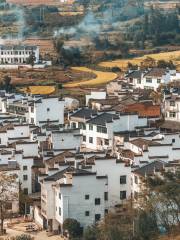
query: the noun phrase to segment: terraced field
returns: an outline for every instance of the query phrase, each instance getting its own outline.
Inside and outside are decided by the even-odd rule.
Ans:
[[[165,60],[167,61],[172,60],[177,67],[180,68],[180,51],[173,51],[171,52],[166,52],[155,54],[144,55],[144,56],[136,58],[130,59],[122,59],[113,61],[101,62],[99,65],[103,67],[109,68],[118,67],[124,70],[127,69],[128,62],[129,62],[135,65],[140,65],[143,60],[148,57],[151,57],[158,61],[159,60]]]
[[[55,92],[55,87],[53,86],[28,86],[30,87],[22,88],[21,87],[21,92],[35,94],[47,95],[51,94]]]
[[[85,72],[88,72],[96,75],[96,77],[92,79],[88,80],[69,83],[65,84],[64,87],[71,88],[85,86],[94,87],[92,86],[102,85],[107,83],[117,78],[118,75],[116,73],[110,72],[106,72],[98,71],[91,69],[90,69],[86,67],[73,67],[72,69],[76,71],[82,71],[82,75],[84,71]]]

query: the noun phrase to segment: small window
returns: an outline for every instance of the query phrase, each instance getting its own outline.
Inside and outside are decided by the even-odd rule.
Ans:
[[[122,200],[126,199],[126,191],[120,191],[120,199]]]
[[[169,116],[171,117],[169,118],[175,118],[176,117],[176,113],[174,112],[170,112]]]
[[[124,176],[120,176],[120,184],[126,184],[126,175],[122,175]]]
[[[161,79],[157,79],[157,83],[160,84],[161,83]]]
[[[50,110],[50,108],[47,108],[47,112],[51,111]]]
[[[85,195],[85,200],[88,200],[89,199],[89,195]]]
[[[23,191],[25,195],[28,195],[28,188],[24,188]]]
[[[23,169],[24,171],[28,169],[27,166],[23,166]]]
[[[89,124],[89,130],[93,131],[93,125],[91,124]]]
[[[100,220],[101,216],[100,214],[95,214],[95,222],[99,221]]]
[[[85,216],[89,216],[90,215],[89,211],[85,211]]]
[[[59,206],[59,214],[61,217],[61,208]]]
[[[86,142],[86,136],[83,136],[83,142]]]
[[[137,185],[138,183],[138,177],[136,176],[134,176],[134,181]]]
[[[93,143],[93,137],[89,137],[89,143]]]
[[[146,83],[152,83],[152,78],[146,78]]]
[[[104,192],[104,200],[107,201],[108,201],[108,192]]]
[[[95,205],[100,205],[100,198],[95,198]]]
[[[109,146],[109,140],[107,139],[105,139],[104,142],[105,145]]]
[[[61,199],[61,193],[59,193],[59,199]]]
[[[106,214],[104,215],[108,214],[108,209],[105,209],[104,213]]]
[[[170,101],[170,106],[175,106],[175,101]]]
[[[28,175],[23,175],[23,180],[26,181],[28,180]]]
[[[175,143],[175,139],[172,139],[172,143]]]

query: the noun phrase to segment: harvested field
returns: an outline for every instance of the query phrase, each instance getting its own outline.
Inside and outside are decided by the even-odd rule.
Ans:
[[[118,75],[116,73],[110,72],[106,72],[98,71],[91,69],[90,69],[86,67],[73,67],[72,69],[76,71],[82,71],[82,73],[87,72],[91,73],[96,75],[96,77],[92,79],[83,81],[83,80],[81,81],[70,83],[65,84],[64,86],[70,88],[84,86],[91,86],[102,85],[107,83],[117,78]]]
[[[57,56],[56,51],[54,47],[53,41],[52,39],[48,39],[34,38],[30,38],[25,40],[24,39],[23,44],[32,45],[39,46],[40,50],[40,53],[43,57],[48,54],[52,57],[56,57]]]
[[[8,3],[18,4],[20,5],[29,6],[44,5],[42,4],[46,3],[46,5],[60,5],[60,1],[58,0],[48,0],[45,2],[42,0],[7,0]]]
[[[47,95],[51,94],[55,92],[55,87],[53,86],[28,86],[30,87],[21,88],[20,91],[26,93],[36,94]]]
[[[99,65],[103,67],[109,68],[118,67],[124,70],[128,69],[127,68],[128,62],[129,62],[135,65],[140,65],[143,60],[147,57],[151,57],[158,61],[159,60],[165,60],[167,61],[172,60],[176,65],[180,65],[180,51],[178,50],[179,51],[165,52],[155,54],[151,54],[145,55],[144,56],[132,59],[124,59],[112,61],[106,62],[101,62]]]

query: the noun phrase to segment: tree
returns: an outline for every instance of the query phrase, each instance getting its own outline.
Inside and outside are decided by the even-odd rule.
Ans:
[[[63,224],[63,229],[64,231],[68,231],[69,234],[71,238],[80,236],[81,232],[81,229],[80,224],[77,220],[69,218],[65,220]]]
[[[23,234],[16,237],[16,236],[14,240],[33,240],[33,237],[31,237],[30,235]],[[13,239],[12,240],[13,240]]]
[[[98,230],[96,226],[94,225],[90,226],[88,226],[85,230],[83,235],[83,239],[86,240],[97,240],[98,238],[97,239],[98,235],[97,237],[98,233]]]
[[[33,67],[35,63],[36,59],[35,55],[34,54],[33,49],[27,60],[27,64],[29,64]]]
[[[3,89],[7,91],[5,92],[10,92],[12,89],[13,88],[11,82],[11,77],[7,75],[5,75],[3,79]]]
[[[0,229],[0,233],[3,234],[4,232],[4,220],[10,217],[11,213],[8,209],[8,205],[12,203],[14,201],[18,199],[18,191],[16,179],[17,177],[15,174],[9,175],[3,172],[0,172],[0,218],[1,222]]]

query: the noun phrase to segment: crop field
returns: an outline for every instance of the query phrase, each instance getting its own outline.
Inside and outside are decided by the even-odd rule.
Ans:
[[[156,61],[161,60],[165,60],[167,61],[172,60],[177,67],[179,68],[180,64],[180,51],[178,50],[179,51],[166,52],[154,54],[151,54],[145,55],[141,57],[130,59],[122,59],[113,61],[101,62],[99,65],[103,67],[109,68],[118,67],[122,69],[123,70],[127,69],[128,62],[129,62],[135,65],[140,65],[143,60],[147,57],[151,57],[155,59]]]
[[[38,94],[44,95],[51,94],[55,92],[55,87],[53,86],[28,86],[30,87],[21,88],[20,91],[25,93]]]
[[[64,87],[71,88],[76,87],[87,86],[92,87],[98,85],[102,85],[107,83],[117,78],[118,75],[116,73],[110,72],[106,72],[98,71],[91,69],[90,69],[86,67],[73,67],[72,69],[76,71],[81,71],[87,73],[87,72],[90,73],[94,74],[96,77],[92,79],[88,80],[84,80],[76,82],[68,83],[64,85]]]

